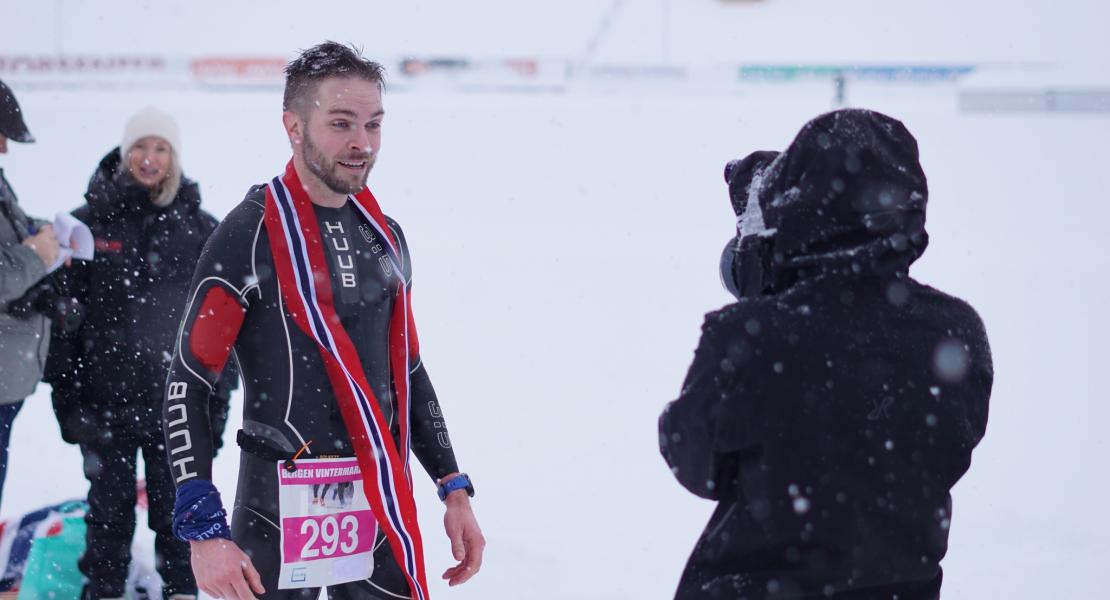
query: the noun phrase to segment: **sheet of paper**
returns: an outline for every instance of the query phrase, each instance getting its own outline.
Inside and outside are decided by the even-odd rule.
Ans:
[[[59,256],[47,271],[52,272],[59,268],[67,259],[74,258],[84,260],[91,260],[94,255],[94,238],[88,226],[68,213],[60,212],[55,215],[53,226],[55,235],[59,242]]]

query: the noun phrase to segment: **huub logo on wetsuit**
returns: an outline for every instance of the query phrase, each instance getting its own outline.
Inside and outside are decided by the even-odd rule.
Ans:
[[[325,239],[328,240],[328,250],[334,252],[335,260],[337,264],[341,287],[352,288],[357,287],[357,272],[355,268],[355,263],[352,253],[350,242],[347,238],[341,221],[322,221]]]
[[[383,248],[382,244],[378,243],[376,236],[370,227],[366,224],[362,224],[357,227],[367,243],[373,244],[370,248],[372,255],[376,256],[380,267],[385,276],[389,277],[393,275],[393,263],[388,256],[381,255]]]
[[[187,454],[192,448],[191,434],[188,428],[182,427],[188,420],[188,410],[184,401],[188,387],[186,382],[172,382],[168,385],[166,413],[171,417],[166,423],[166,427],[170,430],[167,441],[170,452],[170,462],[174,472],[175,481],[179,484],[188,479],[196,477],[196,473],[189,470],[188,464],[194,461],[194,457]],[[185,454],[179,458],[176,456]]]
[[[360,295],[349,291],[360,287],[363,282],[363,277],[373,277],[373,273],[361,273],[360,270],[371,271],[365,268],[364,263],[373,262],[387,282],[394,274],[393,262],[383,251],[383,245],[372,231],[370,226],[365,223],[354,225],[353,220],[362,218],[354,209],[336,209],[338,215],[328,215],[320,220],[322,236],[330,263],[336,270],[336,274],[343,289],[339,290],[340,297],[345,301],[357,301]],[[350,235],[351,229],[357,229],[361,235],[357,237]],[[356,258],[371,257],[373,261],[356,260]],[[388,284],[383,281],[376,284],[383,286]],[[330,209],[324,212],[334,212]]]

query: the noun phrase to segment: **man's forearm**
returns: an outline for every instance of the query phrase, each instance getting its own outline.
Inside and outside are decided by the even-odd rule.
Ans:
[[[459,472],[458,466],[444,416],[425,366],[422,361],[410,376],[411,402],[411,442],[412,450],[426,471],[433,479],[438,480]]]

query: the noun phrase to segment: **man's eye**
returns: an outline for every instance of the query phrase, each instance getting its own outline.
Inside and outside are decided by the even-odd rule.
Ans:
[[[348,127],[348,123],[345,121],[336,121],[332,124],[334,128],[341,129],[345,129]]]
[[[377,130],[381,128],[381,123],[379,122],[372,122],[367,125],[368,129],[373,130]]]

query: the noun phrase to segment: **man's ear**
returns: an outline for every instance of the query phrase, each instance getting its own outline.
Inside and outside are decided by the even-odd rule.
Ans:
[[[282,116],[283,124],[285,128],[291,144],[295,147],[302,144],[304,137],[304,129],[305,125],[300,115],[294,111],[285,111]]]

